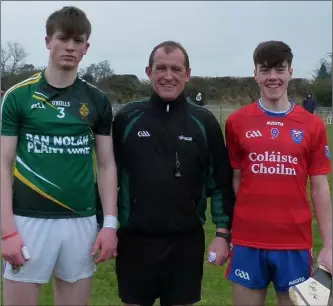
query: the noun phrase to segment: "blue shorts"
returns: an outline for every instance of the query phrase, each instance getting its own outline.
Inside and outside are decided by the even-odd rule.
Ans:
[[[228,268],[226,272],[227,279],[250,289],[265,289],[272,281],[277,292],[287,292],[289,287],[302,282],[309,278],[312,274],[312,250],[266,250],[234,245],[231,254]]]

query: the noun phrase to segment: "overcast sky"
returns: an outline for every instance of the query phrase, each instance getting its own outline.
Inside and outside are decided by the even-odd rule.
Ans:
[[[19,42],[28,52],[27,62],[41,67],[47,64],[48,54],[44,41],[46,19],[52,12],[66,5],[74,5],[84,10],[92,24],[91,46],[81,65],[84,66],[104,60],[109,60],[116,74],[134,74],[141,78],[145,78],[144,69],[151,51],[155,45],[165,40],[176,40],[183,44],[189,53],[192,70],[192,75],[209,76],[252,76],[253,72],[252,54],[254,49],[259,42],[266,40],[283,40],[291,46],[294,54],[294,77],[309,77],[319,60],[332,50],[332,1],[308,1],[232,2],[187,1],[153,2],[119,2],[45,1],[41,2],[23,1],[1,1],[1,42],[12,41]]]

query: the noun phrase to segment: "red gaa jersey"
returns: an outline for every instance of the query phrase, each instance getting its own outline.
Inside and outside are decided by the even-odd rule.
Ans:
[[[311,216],[310,204],[307,199],[306,189],[308,176],[325,175],[331,173],[331,167],[325,126],[321,119],[298,106],[293,105],[287,113],[272,113],[266,110],[258,103],[253,103],[238,110],[227,119],[225,135],[232,167],[240,170],[241,175],[239,188],[237,193],[232,228],[232,244],[264,249],[308,249],[312,247]]]

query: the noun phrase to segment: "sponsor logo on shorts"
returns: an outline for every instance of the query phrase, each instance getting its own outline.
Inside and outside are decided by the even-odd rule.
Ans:
[[[304,282],[306,280],[305,277],[302,277],[298,278],[289,282],[288,284],[289,286],[293,286],[300,283]]]
[[[18,274],[21,269],[22,266],[20,265],[12,265],[12,269],[11,269],[13,274]]]
[[[249,274],[246,272],[242,270],[238,269],[237,270],[236,268],[235,273],[236,276],[246,280],[250,280]]]

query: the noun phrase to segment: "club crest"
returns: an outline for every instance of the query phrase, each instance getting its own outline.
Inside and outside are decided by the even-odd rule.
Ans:
[[[327,159],[331,159],[330,158],[329,146],[327,144],[324,149],[325,151],[325,155]]]
[[[304,135],[303,132],[297,129],[294,129],[290,131],[290,135],[293,141],[294,142],[298,144],[299,143],[302,141]]]
[[[89,111],[89,110],[86,104],[87,103],[81,103],[81,106],[79,110],[80,114],[82,119],[86,119],[87,115],[88,117]]]

